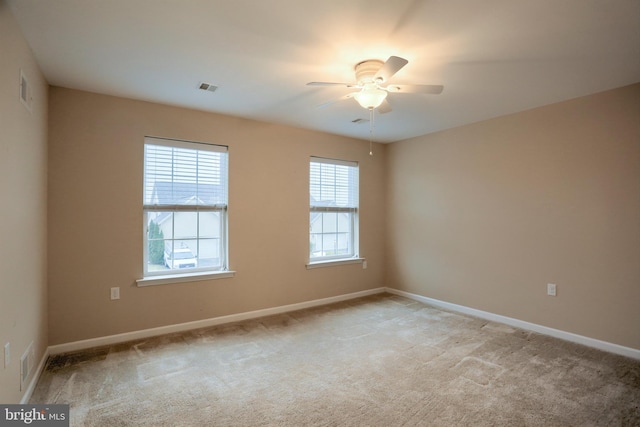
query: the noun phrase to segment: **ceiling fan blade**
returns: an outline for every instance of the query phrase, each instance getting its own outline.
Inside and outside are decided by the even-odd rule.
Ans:
[[[380,114],[388,113],[388,112],[392,111],[392,108],[389,102],[385,99],[377,109]]]
[[[381,82],[386,82],[395,74],[408,63],[408,60],[396,56],[392,56],[388,58],[388,59],[378,71],[374,77],[374,80],[378,80],[382,79]]]
[[[339,86],[354,87],[358,86],[356,84],[348,83],[328,82],[310,82],[305,85],[310,86]]]
[[[441,94],[444,88],[442,85],[390,85],[386,87],[386,91],[393,93],[413,93],[436,94]]]
[[[316,108],[322,109],[334,104],[340,101],[352,98],[356,92],[352,92],[341,97],[324,103],[317,106]]]

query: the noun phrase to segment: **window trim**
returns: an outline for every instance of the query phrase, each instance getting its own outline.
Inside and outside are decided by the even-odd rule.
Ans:
[[[194,272],[182,274],[162,275],[148,276],[136,280],[136,286],[141,287],[179,283],[181,283],[229,278],[235,277],[235,271],[231,270],[221,270],[217,271]]]
[[[339,265],[357,263],[361,263],[366,260],[360,256],[359,237],[359,218],[360,214],[359,191],[359,185],[360,167],[359,162],[314,156],[310,156],[309,163],[309,196],[311,189],[311,163],[321,163],[355,168],[357,175],[356,192],[357,202],[355,207],[336,206],[332,207],[326,206],[314,206],[310,205],[309,213],[317,212],[342,213],[351,213],[351,245],[354,253],[346,255],[339,255],[311,258],[311,251],[308,252],[308,260],[305,267],[309,269]],[[309,229],[311,229],[311,223],[309,223]],[[307,238],[310,239],[310,233]]]
[[[229,151],[227,146],[217,144],[149,136],[145,136],[143,147],[144,152],[143,171],[143,176],[146,176],[146,166],[147,162],[146,145],[154,145],[192,150],[225,153],[226,157],[225,176],[227,200],[227,204],[195,205],[148,205],[144,203],[144,195],[142,204],[143,234],[143,277],[135,281],[138,287],[226,278],[235,276],[235,272],[229,269],[228,215],[228,161]],[[148,246],[148,230],[149,222],[148,213],[153,212],[167,212],[165,211],[198,213],[207,212],[219,212],[221,220],[220,238],[221,242],[220,255],[222,259],[220,268],[200,267],[190,268],[186,271],[169,270],[153,271],[148,270],[149,253]],[[143,179],[143,190],[146,185]]]
[[[309,261],[306,265],[306,269],[312,269],[319,268],[336,266],[340,265],[357,264],[361,264],[366,261],[366,258],[356,256],[352,258],[327,259],[320,261],[314,261],[316,262]]]

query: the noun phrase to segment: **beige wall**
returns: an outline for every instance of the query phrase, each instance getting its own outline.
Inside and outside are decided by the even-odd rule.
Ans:
[[[48,87],[8,7],[0,0],[0,242],[0,403],[18,403],[24,394],[20,389],[20,358],[32,341],[34,345],[34,372],[47,347],[46,282],[46,214],[47,192],[46,177],[47,103]],[[20,68],[24,71],[33,91],[32,113],[28,112],[19,99]],[[3,346],[10,342],[11,354],[10,364],[4,369]]]
[[[50,89],[49,165],[49,299],[50,344],[57,344],[307,301],[384,286],[384,168],[385,146],[376,146],[376,156],[369,157],[367,142],[325,134],[196,111],[54,87]],[[230,267],[237,272],[235,278],[138,288],[134,281],[142,276],[142,178],[144,135],[217,143],[229,145],[230,179],[229,219]],[[359,264],[307,270],[309,220],[308,163],[311,155],[360,161],[361,255],[368,259],[368,270]],[[121,286],[121,300],[110,301],[109,288]]]
[[[387,284],[405,291],[530,322],[633,348],[640,348],[640,85],[631,86],[392,144],[388,148],[388,211],[389,258]],[[558,297],[546,296],[546,283],[558,284]]]

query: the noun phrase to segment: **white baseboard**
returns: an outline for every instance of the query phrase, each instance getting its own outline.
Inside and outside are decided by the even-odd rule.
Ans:
[[[267,316],[289,312],[312,307],[334,303],[385,292],[386,288],[378,288],[369,290],[293,304],[247,312],[190,322],[142,330],[84,340],[50,346],[47,352],[52,355],[119,343],[138,339],[142,339],[160,335],[214,326],[222,324]]]
[[[29,401],[46,364],[48,357],[52,355],[151,337],[171,333],[180,332],[234,322],[294,311],[348,300],[386,292],[398,295],[438,307],[532,331],[640,360],[640,350],[635,349],[527,322],[468,307],[450,303],[395,289],[382,287],[343,295],[265,309],[167,326],[84,340],[50,346],[46,349],[34,374],[20,402],[22,405]]]
[[[44,369],[47,360],[49,356],[49,348],[47,348],[44,353],[31,380],[20,401],[20,404],[26,404],[30,399],[34,391],[38,381]]]
[[[583,336],[568,332],[520,320],[484,311],[439,300],[391,288],[386,288],[387,292],[408,298],[441,308],[462,313],[492,321],[558,338],[609,352],[640,360],[640,350]]]

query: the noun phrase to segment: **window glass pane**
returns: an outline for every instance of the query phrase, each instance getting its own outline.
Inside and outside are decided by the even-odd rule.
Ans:
[[[326,233],[337,232],[337,213],[322,213],[322,232]]]
[[[159,235],[162,238],[166,238],[173,239],[173,229],[172,212],[166,211],[162,211],[160,212],[149,212],[147,218],[148,218],[147,229],[148,234],[149,232],[148,238],[157,238]],[[157,227],[160,230],[155,230],[155,228],[152,235],[152,227]]]
[[[197,253],[198,243],[197,239],[184,239],[180,240],[175,240],[170,242],[166,242],[164,258],[166,267],[170,269],[177,269],[194,268],[198,267],[198,258]]]
[[[340,212],[342,213],[337,214],[337,231],[344,233],[350,233],[352,228],[352,219],[351,219],[353,214],[345,212]]]
[[[198,259],[201,267],[215,267],[220,268],[222,260],[221,255],[222,248],[221,245],[222,242],[220,238],[215,239],[200,239],[199,244],[199,255]]]
[[[334,243],[333,245],[334,240],[333,235],[329,234],[323,234],[322,237],[322,254],[319,256],[330,256],[334,255]]]
[[[323,255],[321,255],[323,249],[322,244],[322,218],[321,213],[311,212],[310,219],[310,257],[313,258]]]
[[[148,269],[152,271],[163,270],[164,268],[164,258],[165,238],[171,238],[171,231],[169,228],[168,233],[165,233],[159,220],[162,216],[162,213],[155,212],[149,215],[149,219],[147,225],[147,248]]]
[[[198,212],[193,212],[177,211],[172,213],[173,215],[174,238],[178,239],[191,238],[196,238],[198,235]]]
[[[222,212],[216,212],[206,211],[204,212],[199,212],[198,216],[199,232],[199,236],[202,238],[215,238],[219,239],[221,236]]]
[[[333,233],[326,233],[322,235],[323,247],[323,252],[324,252],[323,256],[333,256],[337,254],[337,242],[336,235]]]

